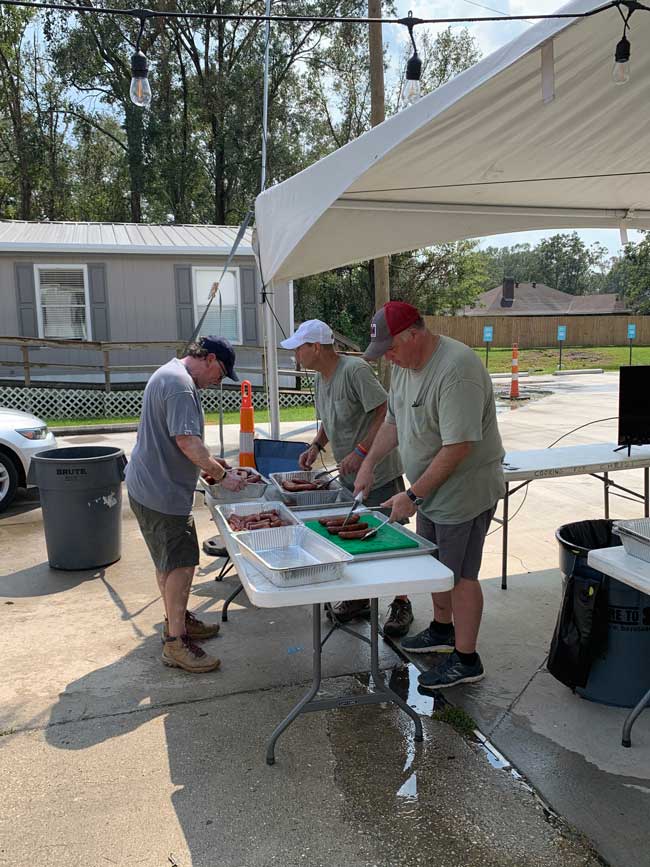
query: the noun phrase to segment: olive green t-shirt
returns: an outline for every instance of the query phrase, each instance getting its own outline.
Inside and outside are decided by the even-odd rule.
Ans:
[[[472,450],[447,480],[425,499],[419,509],[432,521],[443,524],[457,524],[470,520],[495,505],[505,492],[502,462],[504,452],[497,424],[495,400],[490,377],[478,356],[465,344],[441,335],[435,353],[421,370],[411,370],[393,366],[386,421],[397,425],[399,449],[408,480],[413,485],[428,467],[442,446],[465,442],[472,442]]]
[[[334,374],[327,381],[317,372],[315,379],[315,400],[317,409],[330,443],[335,458],[338,463],[355,449],[357,444],[365,438],[372,423],[374,410],[387,400],[387,394],[368,364],[360,358],[340,355]],[[373,490],[402,475],[402,468],[397,449],[393,449],[376,467]],[[352,488],[354,481],[354,474],[340,478],[346,486]]]

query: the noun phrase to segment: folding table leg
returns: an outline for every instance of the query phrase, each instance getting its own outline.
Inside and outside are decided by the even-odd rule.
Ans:
[[[239,594],[243,590],[243,586],[240,582],[239,584],[235,589],[228,597],[225,601],[222,610],[222,622],[227,622],[228,620],[227,612],[230,604]]]
[[[508,523],[509,501],[509,483],[505,482],[505,492],[503,500],[503,513],[502,536],[502,576],[501,589],[507,589],[507,568],[508,546]]]
[[[321,683],[321,662],[322,654],[321,639],[320,604],[312,604],[313,648],[312,654],[313,666],[313,677],[312,684],[309,690],[295,706],[289,714],[276,728],[272,734],[267,745],[266,759],[267,765],[273,765],[275,761],[275,745],[279,737],[301,712],[305,705],[312,701],[317,694]]]
[[[378,599],[374,597],[371,601],[371,672],[375,688],[386,695],[386,699],[396,704],[413,719],[415,727],[415,741],[421,742],[423,738],[422,724],[419,714],[404,701],[400,696],[387,686],[379,667],[378,636],[379,632]]]
[[[627,717],[624,723],[622,735],[622,747],[631,747],[631,731],[633,724],[642,711],[650,701],[650,689],[639,702],[632,710]]]

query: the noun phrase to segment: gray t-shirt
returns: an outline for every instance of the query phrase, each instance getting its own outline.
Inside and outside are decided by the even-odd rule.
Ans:
[[[330,443],[335,459],[339,462],[354,450],[357,444],[365,438],[371,426],[375,409],[387,401],[387,393],[377,379],[369,365],[362,359],[350,356],[340,356],[334,374],[326,381],[318,372],[315,378],[315,400],[317,409]],[[397,449],[393,449],[376,467],[373,490],[402,475],[403,471]],[[355,477],[353,473],[340,479],[346,486],[352,488]]]
[[[414,484],[428,467],[442,446],[465,442],[473,443],[470,453],[446,481],[425,499],[419,509],[432,521],[443,524],[457,524],[470,520],[495,505],[505,492],[502,462],[504,452],[497,424],[494,395],[490,377],[477,355],[463,343],[441,335],[437,348],[425,366],[420,371],[393,367],[388,409],[386,420],[397,425],[400,454],[410,483]]]
[[[182,361],[174,358],[153,373],[145,389],[141,416],[136,443],[126,470],[127,490],[132,498],[149,509],[172,515],[189,515],[192,509],[194,493],[200,470],[182,452],[174,440],[179,435],[204,436],[204,418],[198,389]]]

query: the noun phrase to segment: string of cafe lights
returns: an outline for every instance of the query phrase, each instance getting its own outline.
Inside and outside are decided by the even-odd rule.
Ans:
[[[131,75],[130,98],[135,105],[146,109],[150,106],[152,95],[148,75],[148,61],[140,47],[148,19],[168,19],[303,23],[318,24],[383,24],[406,26],[412,44],[413,52],[407,64],[405,82],[402,92],[402,99],[408,105],[417,101],[421,95],[420,83],[422,63],[418,53],[413,31],[416,26],[423,25],[488,23],[489,22],[587,18],[613,8],[618,10],[623,21],[623,34],[615,49],[612,79],[616,85],[625,84],[630,79],[630,42],[627,36],[631,16],[636,10],[650,11],[650,7],[636,0],[614,0],[596,9],[581,13],[566,13],[511,15],[434,18],[415,18],[410,11],[405,18],[379,18],[340,16],[314,16],[277,14],[269,15],[222,13],[207,13],[183,11],[159,11],[148,9],[131,9],[78,5],[69,3],[41,2],[37,0],[0,0],[0,6],[32,8],[38,10],[64,11],[69,13],[117,16],[134,18],[140,22],[140,27],[131,61]]]

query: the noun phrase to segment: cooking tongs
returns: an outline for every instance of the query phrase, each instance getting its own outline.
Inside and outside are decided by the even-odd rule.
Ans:
[[[346,517],[341,526],[341,529],[346,526],[349,520],[352,516],[356,509],[362,505],[363,501],[363,491],[360,491],[355,497],[352,505]]]

